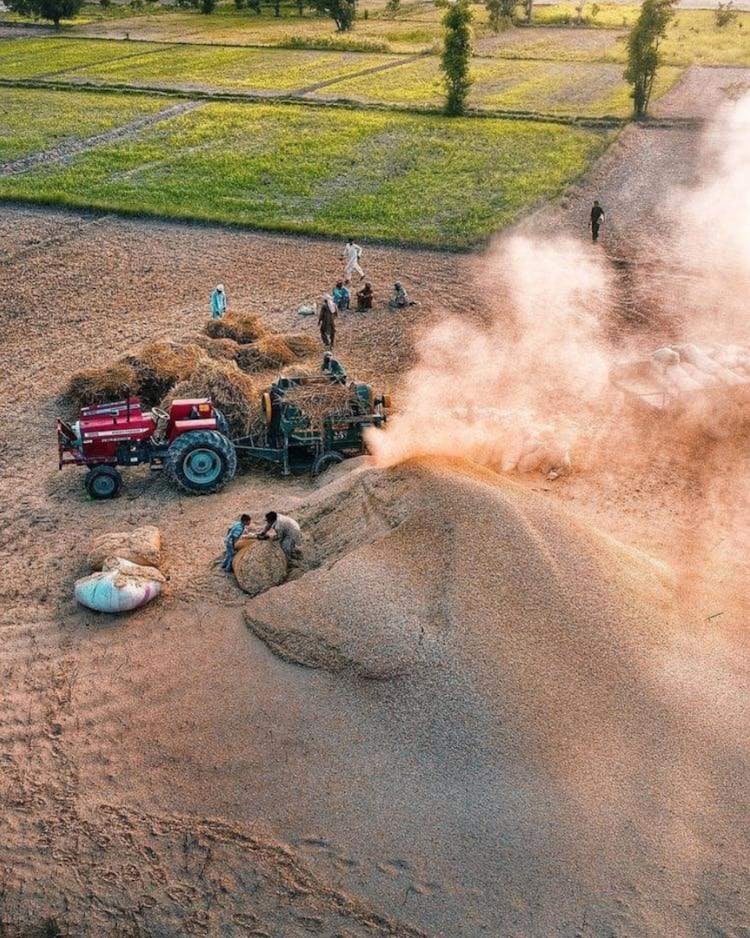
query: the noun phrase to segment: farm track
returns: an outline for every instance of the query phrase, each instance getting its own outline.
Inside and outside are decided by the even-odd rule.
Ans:
[[[87,138],[70,140],[50,149],[32,154],[0,165],[0,176],[16,175],[29,171],[41,165],[65,163],[78,154],[108,144],[132,138],[146,128],[194,110],[202,105],[196,101],[171,106],[155,114],[139,118],[127,124]]]

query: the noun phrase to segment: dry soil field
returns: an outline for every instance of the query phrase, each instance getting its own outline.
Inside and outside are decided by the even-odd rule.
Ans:
[[[748,928],[747,556],[744,525],[748,450],[744,441],[697,442],[660,427],[634,426],[630,449],[601,445],[565,479],[510,481],[456,459],[435,457],[383,471],[362,464],[322,485],[247,473],[211,499],[181,498],[161,479],[130,472],[123,497],[105,505],[86,500],[76,471],[57,472],[53,424],[71,371],[121,355],[144,338],[187,336],[202,324],[213,283],[225,282],[234,307],[260,313],[272,328],[315,329],[295,311],[331,284],[339,272],[338,243],[5,205],[0,216],[0,319],[2,323],[0,525],[4,558],[1,619],[0,935],[35,935],[478,936],[741,936]],[[671,186],[703,178],[704,128],[627,129],[585,180],[518,228],[539,241],[567,232],[580,244],[581,265],[611,256],[612,311],[606,330],[613,354],[687,335],[688,299],[702,272],[647,250],[679,201]],[[505,240],[483,254],[457,255],[368,247],[363,259],[381,300],[373,312],[343,316],[338,352],[351,372],[395,392],[400,407],[420,337],[452,316],[513,342],[514,319],[496,269]],[[143,522],[161,526],[170,578],[168,595],[143,610],[117,621],[76,608],[71,592],[91,536]],[[318,570],[250,602],[213,563],[228,523],[243,509],[257,517],[271,507],[296,513],[324,562]],[[608,209],[606,241],[595,250],[586,242],[585,217],[594,193]],[[420,305],[394,315],[381,302],[392,280],[401,278]],[[683,115],[695,92],[688,84],[662,104]],[[714,71],[695,76],[705,94],[722,85],[727,76]],[[651,302],[654,315],[633,316],[634,297]],[[664,274],[670,296],[649,288]],[[683,309],[673,302],[678,273]]]

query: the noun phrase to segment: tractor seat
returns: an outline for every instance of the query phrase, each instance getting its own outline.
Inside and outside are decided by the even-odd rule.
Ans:
[[[169,423],[170,417],[166,411],[159,407],[152,407],[151,414],[154,420],[155,426],[152,436],[152,440],[156,443],[161,443],[165,440],[167,427]]]

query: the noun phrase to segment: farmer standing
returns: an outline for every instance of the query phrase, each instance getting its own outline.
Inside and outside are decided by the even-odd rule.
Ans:
[[[224,539],[225,551],[225,556],[222,565],[222,569],[227,572],[232,571],[232,562],[234,558],[236,550],[236,543],[245,533],[251,521],[250,515],[246,514],[242,514],[239,520],[232,523],[227,532]]]
[[[342,258],[344,261],[344,279],[346,283],[350,283],[352,274],[355,270],[359,275],[361,280],[364,280],[364,273],[359,263],[362,253],[362,248],[358,245],[350,238],[344,248]]]
[[[323,344],[326,349],[333,349],[335,340],[335,320],[338,314],[337,308],[333,299],[328,293],[323,296],[318,319],[321,337]]]
[[[590,221],[589,226],[592,233],[592,240],[595,244],[598,240],[600,228],[605,219],[605,213],[598,200],[595,200],[590,213]]]
[[[218,284],[212,293],[210,298],[211,314],[213,320],[222,319],[227,309],[227,298],[225,293],[223,284]]]
[[[299,524],[292,518],[270,510],[265,516],[267,526],[256,536],[261,540],[270,539],[271,531],[289,560],[298,553],[298,546],[302,533]]]

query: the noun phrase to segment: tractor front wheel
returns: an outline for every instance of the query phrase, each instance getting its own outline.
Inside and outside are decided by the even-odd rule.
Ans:
[[[320,454],[316,459],[312,468],[312,476],[317,477],[327,469],[335,465],[339,464],[344,461],[344,457],[341,453],[334,451],[330,451]]]
[[[237,458],[235,448],[225,436],[215,431],[191,431],[176,438],[168,449],[165,461],[165,468],[172,481],[182,490],[191,494],[208,494],[218,492],[235,476],[237,465]]]
[[[93,499],[99,500],[115,498],[119,494],[122,484],[122,476],[116,468],[106,465],[100,465],[90,469],[85,478],[84,485],[89,496]]]

